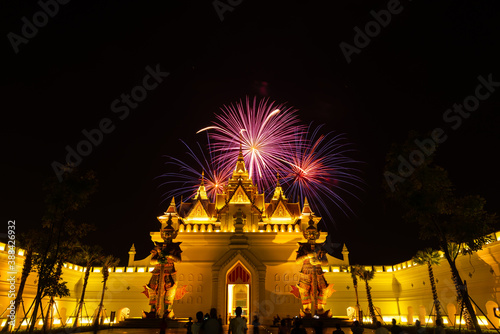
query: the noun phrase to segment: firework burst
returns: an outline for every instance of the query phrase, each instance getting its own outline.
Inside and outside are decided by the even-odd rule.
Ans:
[[[350,198],[359,200],[355,194],[357,190],[361,190],[364,183],[360,176],[359,162],[350,157],[353,149],[344,136],[330,132],[325,135],[320,133],[322,125],[315,127],[302,125],[297,118],[295,110],[265,99],[259,101],[255,98],[251,100],[247,98],[244,104],[242,101],[224,107],[211,126],[202,129],[197,133],[206,131],[208,143],[206,150],[198,143],[199,153],[183,142],[188,150],[189,162],[172,157],[167,164],[179,167],[179,172],[160,175],[166,180],[162,185],[176,185],[175,190],[167,191],[164,201],[173,196],[186,195],[186,200],[194,196],[203,179],[209,198],[214,202],[216,194],[222,192],[233,171],[238,153],[241,148],[251,178],[259,187],[260,191],[267,194],[274,189],[277,171],[282,175],[281,183],[287,195],[292,201],[299,200],[303,206],[306,197],[318,215],[324,215],[334,222],[333,214],[336,210],[347,216],[354,214],[348,204]]]
[[[283,149],[283,143],[296,143],[298,134],[304,129],[296,115],[296,110],[274,102],[270,102],[267,98],[259,101],[255,98],[251,100],[247,97],[245,104],[241,101],[222,108],[222,114],[216,115],[216,120],[213,125],[202,129],[197,132],[209,131],[209,135],[213,142],[213,153],[217,153],[224,170],[234,167],[234,157],[236,157],[241,145],[246,164],[250,175],[261,191],[267,191],[274,183],[276,172],[283,169],[284,165],[289,164],[286,153]]]
[[[360,189],[363,182],[359,176],[360,172],[358,168],[359,162],[349,157],[353,150],[342,135],[336,135],[331,132],[324,135],[320,134],[321,125],[314,130],[310,124],[307,132],[297,135],[300,139],[293,145],[286,145],[286,149],[290,152],[290,163],[286,164],[282,174],[287,196],[292,199],[299,199],[302,203],[306,197],[312,206],[320,215],[325,214],[334,222],[329,208],[332,204],[343,212],[346,216],[353,213],[345,199],[347,197],[357,198],[351,189]]]
[[[211,201],[214,201],[217,194],[221,193],[233,170],[224,167],[220,163],[224,161],[220,159],[215,159],[210,149],[206,155],[201,143],[197,143],[199,154],[189,147],[183,140],[180,141],[188,148],[186,153],[189,158],[188,162],[169,156],[166,157],[170,159],[166,164],[176,166],[180,172],[171,172],[163,174],[159,178],[167,180],[159,186],[167,186],[176,185],[173,190],[167,191],[164,195],[163,202],[170,199],[173,196],[185,196],[187,200],[195,195],[198,188],[203,180],[207,194]],[[210,148],[210,142],[208,142],[208,147]]]

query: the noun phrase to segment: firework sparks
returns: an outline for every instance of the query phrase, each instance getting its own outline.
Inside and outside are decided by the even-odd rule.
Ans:
[[[297,133],[301,133],[304,128],[300,123],[296,115],[296,110],[274,102],[269,102],[267,98],[258,102],[255,97],[252,102],[248,97],[245,103],[241,101],[222,108],[222,114],[216,115],[216,120],[212,126],[206,127],[197,132],[208,131],[213,142],[212,151],[219,154],[219,159],[223,160],[224,169],[232,168],[233,160],[241,146],[245,160],[250,176],[263,192],[269,189],[274,183],[276,172],[282,169],[284,165],[289,163],[286,157],[286,153],[283,149],[283,143],[295,143],[297,139]]]
[[[167,191],[164,195],[164,201],[168,200],[173,196],[185,196],[187,200],[195,195],[198,188],[203,180],[207,194],[211,201],[215,201],[216,194],[222,193],[223,189],[232,173],[232,169],[224,168],[219,164],[220,158],[217,162],[209,148],[209,153],[205,154],[201,144],[197,143],[199,149],[199,153],[197,153],[181,140],[188,150],[186,153],[190,159],[190,163],[170,156],[166,156],[171,160],[166,163],[178,167],[179,172],[171,172],[161,175],[160,178],[168,180],[159,185],[161,186],[177,185],[173,190]],[[210,149],[210,141],[208,146]]]
[[[353,150],[342,135],[336,135],[331,132],[325,135],[318,134],[322,126],[312,130],[310,125],[308,132],[299,135],[300,139],[293,145],[285,145],[290,152],[291,163],[286,165],[282,172],[284,176],[283,181],[287,186],[286,193],[289,198],[298,198],[302,202],[306,198],[320,214],[325,214],[334,222],[329,205],[331,202],[346,215],[353,213],[345,199],[346,195],[357,198],[350,189],[361,189],[362,179],[358,176],[360,171],[356,167],[360,163],[347,155]]]
[[[191,164],[170,156],[171,161],[167,163],[178,166],[181,173],[167,173],[160,176],[168,179],[162,185],[176,184],[180,186],[166,193],[166,199],[175,196],[187,194],[187,198],[194,196],[203,179],[208,195],[213,202],[217,194],[222,192],[233,171],[237,154],[241,148],[251,178],[258,185],[261,192],[267,193],[275,187],[277,171],[283,176],[282,183],[287,196],[293,201],[298,200],[303,205],[306,197],[318,215],[324,215],[334,222],[333,214],[337,209],[347,216],[354,214],[347,202],[353,198],[359,200],[355,194],[364,184],[360,176],[359,162],[349,156],[354,151],[343,135],[337,135],[331,132],[325,135],[320,133],[321,125],[315,128],[302,125],[298,119],[295,110],[265,99],[259,101],[255,98],[251,100],[247,98],[244,104],[242,101],[224,107],[213,124],[198,131],[207,133],[208,147],[208,155],[198,142],[199,154],[185,144]]]

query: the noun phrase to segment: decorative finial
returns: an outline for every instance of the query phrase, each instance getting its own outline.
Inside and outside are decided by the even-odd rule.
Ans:
[[[239,138],[240,146],[239,150],[239,154],[238,159],[243,159],[243,152],[242,148],[243,138],[243,134],[242,136],[243,131],[247,131],[245,129],[241,129],[240,131]]]
[[[280,187],[280,176],[278,171],[277,174],[277,187]]]
[[[202,175],[201,186],[204,186],[204,170],[202,170]]]
[[[308,225],[309,225],[303,233],[304,238],[308,240],[308,242],[313,242],[313,243],[320,237],[320,233],[319,231],[314,225],[313,215],[311,215],[309,220]]]
[[[166,224],[168,224],[162,229],[161,230],[161,235],[163,240],[165,241],[175,239],[177,235],[178,231],[174,229],[174,228],[172,225],[173,221],[172,220],[172,216],[173,215],[169,214],[169,217]]]

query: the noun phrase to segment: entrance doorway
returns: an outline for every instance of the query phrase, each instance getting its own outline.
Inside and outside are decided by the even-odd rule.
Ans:
[[[248,318],[249,310],[249,296],[250,284],[228,284],[228,312],[231,317],[235,316],[235,310],[239,305],[242,309],[242,315]]]
[[[227,318],[227,322],[235,316],[235,310],[238,306],[242,308],[242,317],[245,317],[249,321],[251,312],[250,305],[251,275],[241,263],[237,262],[228,272],[226,279],[227,285],[227,306],[226,310]]]

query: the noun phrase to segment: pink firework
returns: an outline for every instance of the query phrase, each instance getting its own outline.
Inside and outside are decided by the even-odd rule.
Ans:
[[[284,187],[288,197],[293,200],[297,199],[303,202],[306,197],[318,215],[326,214],[333,222],[330,206],[334,205],[346,215],[353,213],[345,199],[349,197],[358,199],[352,190],[362,190],[363,181],[360,176],[359,162],[348,156],[353,152],[352,145],[348,143],[342,135],[336,135],[330,132],[325,135],[319,134],[320,126],[313,130],[310,125],[308,132],[299,136],[300,140],[294,145],[286,145],[286,149],[290,151],[290,163],[286,164],[282,174],[284,175],[283,182],[288,187]]]
[[[212,148],[219,156],[225,169],[232,168],[241,145],[246,164],[251,178],[256,182],[261,191],[265,191],[275,184],[276,172],[283,169],[285,165],[289,164],[287,154],[283,149],[285,143],[292,144],[298,140],[297,133],[301,133],[304,129],[296,115],[296,110],[281,104],[264,99],[258,101],[255,97],[252,101],[247,97],[245,103],[241,101],[222,108],[222,113],[217,115],[214,124],[199,131],[208,131],[213,143]]]

